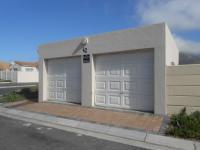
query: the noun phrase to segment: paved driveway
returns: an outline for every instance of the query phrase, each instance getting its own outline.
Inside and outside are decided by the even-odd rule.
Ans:
[[[0,149],[5,150],[65,150],[69,149],[70,150],[146,150],[144,149],[138,148],[131,146],[121,144],[108,141],[102,140],[92,137],[82,135],[63,131],[46,127],[36,125],[21,121],[9,119],[4,117],[0,117]]]
[[[21,105],[14,108],[30,111],[44,113],[51,115],[59,116],[79,120],[83,120],[91,122],[96,122],[96,123],[112,125],[121,127],[130,128],[135,128],[147,131],[159,132],[163,122],[163,118],[164,117],[151,114],[144,113],[128,112],[109,110],[95,108],[91,108],[85,107],[78,105],[68,105],[52,103],[27,103],[29,104]]]

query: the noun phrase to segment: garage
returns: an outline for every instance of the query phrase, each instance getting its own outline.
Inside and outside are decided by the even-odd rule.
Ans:
[[[80,57],[71,57],[69,58],[62,58],[50,59],[47,61],[48,65],[47,69],[48,79],[48,100],[64,102],[75,103],[81,103],[81,61]]]
[[[126,52],[120,53],[116,53],[100,55],[96,55],[95,60],[95,80],[96,84],[95,89],[95,106],[112,107],[117,108],[130,109],[144,111],[154,111],[154,54],[152,50],[145,51]]]
[[[153,25],[141,27],[134,29],[133,28],[101,34],[81,37],[69,40],[54,42],[41,45],[38,50],[40,60],[39,67],[39,100],[42,102],[52,100],[58,102],[78,103],[85,107],[90,107],[112,109],[116,109],[130,111],[134,110],[143,112],[147,112],[164,115],[167,114],[167,106],[168,100],[166,96],[167,94],[166,81],[166,66],[177,65],[179,61],[179,50],[168,27],[165,23],[162,23]]]

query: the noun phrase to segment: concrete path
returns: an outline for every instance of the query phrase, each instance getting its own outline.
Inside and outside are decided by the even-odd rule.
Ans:
[[[149,133],[145,132],[137,131],[128,129],[120,128],[98,124],[81,121],[66,119],[54,116],[50,116],[45,114],[35,113],[19,110],[7,108],[0,107],[0,115],[3,116],[21,120],[52,127],[63,130],[82,134],[95,137],[98,138],[129,145],[155,150],[167,150],[171,149],[188,150],[199,150],[199,143],[191,141],[173,138]]]

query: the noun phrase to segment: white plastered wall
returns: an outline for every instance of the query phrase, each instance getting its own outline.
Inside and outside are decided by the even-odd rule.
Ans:
[[[47,101],[47,62],[44,58],[40,57],[39,58],[39,102]]]
[[[82,63],[82,76],[82,88],[81,92],[82,98],[82,105],[87,106],[94,106],[94,85],[95,81],[94,76],[95,75],[94,66],[93,56],[98,54],[102,54],[135,50],[154,49],[154,87],[154,97],[155,95],[154,104],[154,114],[166,114],[166,65],[170,65],[171,61],[178,62],[177,52],[170,49],[176,48],[172,40],[168,33],[168,27],[163,23],[159,24],[143,27],[136,29],[131,29],[112,32],[94,36],[89,36],[89,43],[87,44],[88,52],[91,57],[91,63]],[[47,101],[47,67],[45,61],[49,58],[69,57],[74,56],[78,56],[83,55],[82,49],[81,42],[83,38],[78,39],[53,43],[40,46],[38,51],[40,56],[40,63],[39,67],[40,73],[40,80],[39,97],[40,101]]]

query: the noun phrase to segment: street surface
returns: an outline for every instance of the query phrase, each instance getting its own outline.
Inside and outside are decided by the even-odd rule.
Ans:
[[[118,143],[112,142],[91,137],[79,134],[73,133],[68,132],[52,128],[50,128],[26,122],[11,119],[3,117],[0,116],[0,149],[5,150],[146,150],[144,149]]]

